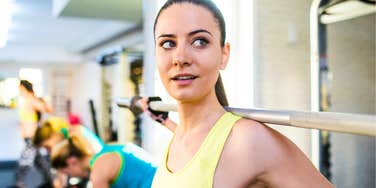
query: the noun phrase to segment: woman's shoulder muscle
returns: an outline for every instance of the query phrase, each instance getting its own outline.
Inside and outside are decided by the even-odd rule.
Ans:
[[[273,167],[286,157],[289,157],[289,150],[294,150],[295,145],[291,143],[288,139],[276,131],[269,127],[259,122],[248,119],[242,118],[234,125],[233,129],[228,141],[228,145],[227,149],[233,153],[237,153],[236,155],[232,155],[236,158],[236,161],[242,163],[249,164],[251,165],[245,165],[245,170],[252,171],[256,174],[260,174],[265,173],[268,169]]]
[[[104,182],[108,184],[115,179],[117,175],[119,170],[120,170],[121,160],[119,155],[115,153],[105,153],[97,158],[95,161],[91,170],[91,176],[90,178],[93,183],[93,184],[98,183],[102,184]]]
[[[288,186],[295,185],[306,185],[318,183],[322,185],[327,185],[326,179],[318,172],[310,161],[300,149],[291,141],[286,137],[277,131],[261,123],[248,119],[243,118],[237,122],[234,126],[225,149],[227,154],[236,153],[236,155],[231,155],[231,163],[240,169],[240,173],[244,175],[250,182],[258,180],[274,186],[278,185],[283,187],[283,184]],[[291,179],[281,177],[280,174],[290,174]]]

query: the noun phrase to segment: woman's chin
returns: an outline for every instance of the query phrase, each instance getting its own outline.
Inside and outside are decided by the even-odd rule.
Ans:
[[[180,103],[191,103],[195,101],[197,101],[202,97],[196,92],[197,93],[187,92],[179,92],[181,93],[176,92],[172,94],[169,95],[171,96],[177,101]]]
[[[173,92],[175,93],[170,93],[170,97],[171,96],[176,100],[180,102],[188,102],[194,100],[195,97],[196,99],[195,95],[190,94],[192,93],[178,92]]]

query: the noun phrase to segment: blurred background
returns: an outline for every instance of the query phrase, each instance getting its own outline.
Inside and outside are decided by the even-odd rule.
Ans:
[[[34,84],[35,94],[53,106],[55,115],[67,118],[70,113],[79,117],[84,125],[91,129],[106,142],[126,143],[130,141],[141,146],[159,160],[172,134],[167,130],[144,116],[136,117],[128,110],[115,106],[116,97],[147,96],[161,96],[165,102],[174,102],[166,93],[156,70],[154,53],[153,26],[155,15],[166,0],[108,0],[104,1],[82,0],[0,0],[0,185],[6,187],[13,183],[13,171],[23,146],[18,125],[17,105],[19,79],[26,79]],[[268,0],[213,0],[225,16],[228,36],[227,41],[231,43],[231,57],[227,69],[221,73],[230,105],[234,107],[314,111],[326,111],[376,115],[376,8],[374,0],[286,0],[282,1]],[[376,188],[376,138],[372,137],[270,125],[288,137],[303,150],[326,177],[338,187],[343,188],[363,187]],[[172,113],[172,118],[178,121],[177,115]]]

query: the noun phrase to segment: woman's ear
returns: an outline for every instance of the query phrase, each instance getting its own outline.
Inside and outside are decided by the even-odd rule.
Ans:
[[[224,47],[222,49],[222,61],[219,68],[221,69],[219,70],[224,70],[226,67],[228,63],[230,54],[230,45],[229,43],[225,43]]]

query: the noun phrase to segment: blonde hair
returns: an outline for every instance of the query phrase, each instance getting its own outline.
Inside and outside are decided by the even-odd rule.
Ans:
[[[69,125],[67,121],[62,118],[58,117],[50,117],[50,118],[42,122],[42,126],[38,127],[34,135],[33,140],[33,144],[38,147],[40,147],[44,141],[48,140],[49,139],[55,134],[64,134],[62,131],[62,129],[67,128],[69,128]]]
[[[51,165],[56,169],[63,168],[67,167],[67,159],[71,157],[76,157],[80,159],[82,159],[86,157],[90,157],[92,154],[85,146],[83,142],[79,137],[75,136],[71,136],[70,138],[61,142],[54,147],[51,154]]]
[[[52,137],[53,133],[54,135],[55,133],[52,128],[51,124],[47,121],[46,121],[42,123],[42,126],[38,127],[35,132],[33,139],[33,144],[38,147],[40,147],[44,141],[45,141]]]

